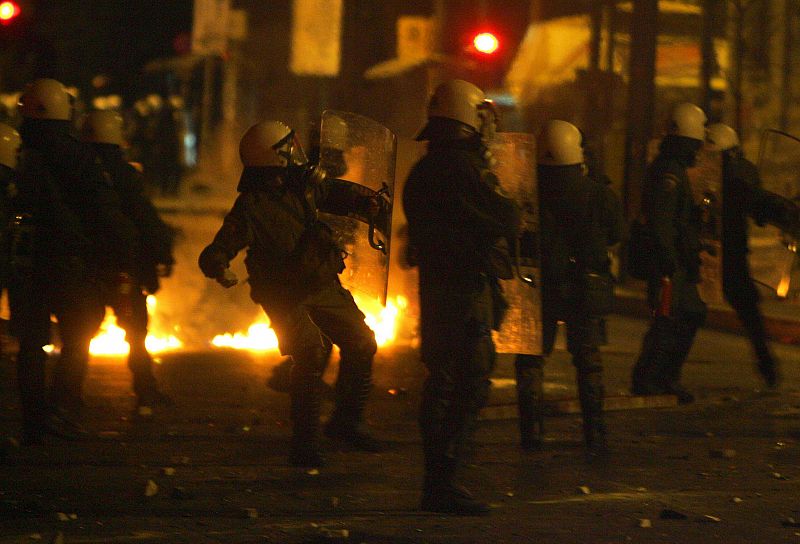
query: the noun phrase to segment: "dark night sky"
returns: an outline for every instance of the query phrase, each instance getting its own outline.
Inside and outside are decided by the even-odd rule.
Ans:
[[[112,76],[114,90],[132,89],[138,80],[141,67],[149,60],[174,54],[173,41],[178,33],[191,31],[193,1],[188,0],[19,0],[24,15],[7,27],[0,28],[2,63],[2,88],[9,91],[20,87],[34,77],[45,76],[53,77],[85,89],[94,74],[105,72]]]

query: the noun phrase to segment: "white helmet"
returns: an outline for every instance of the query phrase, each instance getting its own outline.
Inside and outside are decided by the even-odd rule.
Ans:
[[[707,141],[716,149],[720,151],[726,151],[740,146],[740,142],[736,131],[729,126],[721,123],[715,123],[707,127]]]
[[[277,121],[263,121],[252,126],[247,130],[241,139],[239,149],[242,162],[245,167],[285,167],[294,164],[298,165],[307,163],[307,159],[293,130],[283,122]]]
[[[21,139],[19,133],[9,125],[0,122],[0,164],[4,165],[12,169],[16,168],[18,161],[18,154],[21,144]]]
[[[669,124],[668,133],[674,135],[702,141],[706,140],[705,129],[705,125],[708,119],[702,109],[695,105],[687,102],[683,102],[675,106],[671,112]]]
[[[81,139],[86,142],[105,144],[110,144],[121,146],[125,143],[123,135],[123,117],[118,113],[111,110],[98,110],[89,112],[83,117],[81,125]]]
[[[541,165],[562,166],[583,164],[584,160],[581,133],[575,125],[562,120],[551,120],[543,128],[537,141],[537,163]]]
[[[19,111],[23,117],[34,119],[70,120],[72,116],[72,106],[73,98],[63,84],[53,79],[37,79],[28,85],[26,89],[20,97],[18,104]]]
[[[432,123],[435,119],[447,119],[457,121],[478,132],[483,132],[486,125],[493,124],[496,120],[496,114],[493,109],[493,102],[487,99],[484,92],[474,84],[461,80],[455,79],[440,84],[435,90],[429,101],[427,114],[429,122],[416,138],[418,140],[426,140],[430,135]]]

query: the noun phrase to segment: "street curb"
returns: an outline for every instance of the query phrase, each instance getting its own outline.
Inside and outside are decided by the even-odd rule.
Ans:
[[[780,343],[793,345],[800,344],[800,319],[796,320],[764,315],[765,329],[770,340]],[[625,292],[616,292],[614,313],[623,316],[644,319],[650,319],[650,313],[644,293],[626,289]],[[731,308],[719,307],[709,307],[704,327],[715,330],[743,335],[745,331],[736,314]]]
[[[603,403],[603,410],[607,412],[638,409],[673,408],[678,406],[677,397],[673,395],[631,396],[620,395],[605,397]],[[578,399],[546,399],[544,403],[544,412],[546,416],[554,416],[576,414],[581,414],[580,403]],[[500,404],[491,404],[481,409],[479,420],[502,420],[518,418],[518,408],[516,403],[506,403]]]

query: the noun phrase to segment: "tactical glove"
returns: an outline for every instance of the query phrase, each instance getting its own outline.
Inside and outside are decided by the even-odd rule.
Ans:
[[[229,288],[234,286],[238,284],[238,279],[234,272],[229,269],[230,268],[225,268],[221,274],[216,278],[216,281],[225,288]]]

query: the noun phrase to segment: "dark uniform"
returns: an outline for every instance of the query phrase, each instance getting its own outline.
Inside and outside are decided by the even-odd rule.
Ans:
[[[613,246],[621,242],[625,234],[624,216],[621,202],[619,197],[612,187],[612,179],[603,171],[600,161],[593,150],[587,145],[584,149],[584,153],[586,168],[586,176],[590,179],[600,184],[603,189],[603,217],[606,225],[607,241],[607,246]]]
[[[606,227],[606,242],[610,259],[617,250],[619,245],[625,237],[625,226],[624,215],[620,198],[612,187],[612,181],[608,175],[596,168],[588,167],[587,176],[601,185],[603,192],[603,215]],[[607,322],[604,316],[599,320],[600,334],[600,341],[602,345],[608,344],[607,327]]]
[[[566,322],[568,349],[577,372],[578,391],[583,416],[585,440],[590,454],[600,454],[605,448],[605,430],[602,408],[603,394],[602,363],[598,347],[600,340],[599,320],[608,310],[611,286],[608,270],[607,243],[607,220],[605,216],[603,187],[582,175],[580,165],[558,166],[538,165],[541,233],[543,353],[549,356],[554,346],[558,321]],[[516,360],[517,383],[520,415],[521,444],[526,450],[535,447],[541,442],[542,392],[541,384],[543,356],[519,355]]]
[[[137,228],[139,249],[133,275],[131,297],[120,301],[113,284],[104,288],[105,302],[114,309],[119,325],[126,331],[126,339],[130,346],[128,365],[133,377],[133,389],[141,406],[150,406],[168,399],[158,391],[152,368],[153,362],[145,344],[149,317],[147,311],[146,296],[157,292],[160,286],[159,269],[169,270],[175,262],[172,254],[174,231],[162,221],[150,200],[145,196],[142,175],[125,160],[124,154],[118,145],[94,143],[94,148],[101,160],[103,170],[110,179],[127,216]]]
[[[11,264],[10,254],[11,248],[11,233],[8,227],[10,226],[14,218],[12,204],[17,192],[17,175],[15,170],[3,164],[0,164],[0,222],[0,265],[0,290],[8,288],[11,272],[10,268]]]
[[[763,319],[758,306],[760,297],[751,277],[748,259],[748,218],[752,217],[758,224],[773,223],[790,232],[796,232],[798,227],[798,208],[794,203],[761,188],[761,181],[756,166],[743,157],[739,147],[723,152],[722,256],[723,260],[723,289],[725,297],[737,313],[749,336],[758,360],[758,368],[766,383],[771,387],[775,387],[779,378],[775,359],[767,344]]]
[[[697,285],[700,281],[700,245],[699,235],[700,223],[686,169],[694,164],[701,141],[669,134],[662,140],[659,156],[649,165],[643,188],[642,213],[646,220],[646,228],[655,242],[653,274],[648,280],[648,300],[655,316],[643,341],[642,350],[633,371],[633,391],[637,394],[675,393],[681,403],[691,402],[694,397],[680,385],[681,368],[687,357],[697,330],[705,320],[706,306],[699,296]],[[661,306],[662,280],[665,276],[671,278],[671,305],[667,312],[654,312]]]
[[[498,270],[495,258],[504,260],[498,240],[515,239],[519,221],[519,213],[513,201],[496,192],[497,180],[491,173],[479,135],[464,139],[454,140],[431,140],[427,154],[413,168],[405,185],[403,203],[408,222],[409,237],[419,268],[419,289],[421,320],[421,357],[428,370],[419,417],[425,457],[424,507],[426,498],[458,493],[453,483],[454,475],[462,458],[465,442],[480,410],[486,403],[495,354],[491,332],[494,324],[493,287]]]
[[[42,348],[50,342],[50,314],[56,314],[62,347],[54,372],[50,401],[56,408],[75,408],[81,405],[82,384],[88,367],[89,344],[103,319],[104,307],[100,298],[99,271],[114,266],[117,270],[132,267],[136,244],[134,228],[122,212],[112,189],[102,174],[97,158],[92,149],[70,136],[70,121],[26,119],[20,128],[23,145],[19,170],[19,193],[14,205],[14,213],[18,218],[15,235],[19,241],[12,257],[13,270],[10,293],[13,332],[19,339],[18,369],[26,434],[34,440],[43,432],[51,432],[46,423],[50,413],[44,395],[44,374],[46,355]]]
[[[336,408],[325,429],[327,436],[342,438],[365,450],[375,450],[378,446],[362,427],[363,413],[371,386],[371,366],[377,347],[373,331],[367,325],[351,294],[339,283],[338,274],[344,269],[343,252],[333,240],[329,227],[317,219],[317,210],[340,215],[369,206],[369,202],[351,190],[349,185],[331,179],[309,186],[291,174],[287,183],[270,168],[245,167],[238,189],[240,194],[213,241],[200,255],[199,264],[206,277],[218,278],[240,250],[248,248],[245,261],[251,287],[251,298],[263,307],[278,338],[281,354],[292,356],[293,362],[290,390],[293,427],[291,462],[299,466],[314,466],[323,463],[317,450],[320,409],[323,394],[321,378],[327,366],[330,341],[339,346],[341,354],[340,367],[336,385]]]

